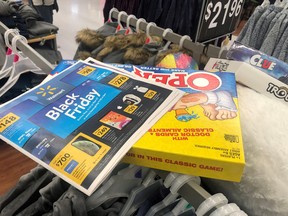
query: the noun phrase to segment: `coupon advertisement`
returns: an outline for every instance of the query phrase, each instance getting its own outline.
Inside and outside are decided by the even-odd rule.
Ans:
[[[0,109],[0,137],[5,141],[59,176],[89,196],[95,190],[131,147],[157,120],[171,108],[184,93],[180,90],[155,83],[148,82],[144,79],[136,78],[128,73],[120,72],[104,66],[97,66],[79,61],[50,80],[5,104]]]

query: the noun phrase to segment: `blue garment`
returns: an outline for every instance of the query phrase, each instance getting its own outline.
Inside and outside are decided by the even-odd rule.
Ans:
[[[259,50],[263,43],[266,37],[266,35],[269,30],[268,30],[271,23],[276,21],[277,20],[280,13],[278,12],[282,10],[281,8],[271,5],[263,14],[260,18],[256,24],[255,29],[253,32],[251,37],[249,46]]]
[[[284,44],[283,42],[282,48],[278,57],[278,59],[287,63],[288,63],[288,58],[287,60],[288,56],[288,50],[287,52],[288,46],[288,33],[284,35],[286,35],[286,39],[284,36],[283,39],[285,39]],[[284,33],[286,33],[288,29],[286,27],[286,32]]]
[[[282,23],[286,17],[287,14],[285,13],[281,13],[281,14],[275,23],[272,28],[268,33],[268,34],[263,43],[260,49],[260,51],[261,51],[271,56],[273,52],[275,47],[277,46],[277,42],[278,36],[281,26]]]
[[[272,54],[272,56],[278,58],[282,49],[286,39],[288,36],[288,18],[287,15],[285,19],[282,23],[278,36],[277,40],[277,44]]]
[[[251,36],[254,29],[254,27],[261,16],[265,11],[266,11],[267,7],[258,6],[254,11],[254,12],[244,26],[237,38],[237,41],[245,45],[248,45],[250,41],[250,36]]]
[[[263,42],[264,38],[263,32],[261,36],[260,34],[262,27],[264,24],[265,23],[266,25],[271,22],[276,15],[277,14],[276,9],[277,8],[273,5],[270,5],[267,9],[261,16],[257,22],[256,22],[251,34],[246,36],[248,41],[250,41],[246,44],[244,42],[244,44],[249,46],[258,49],[254,46],[256,46],[256,41],[260,40],[257,38],[261,37],[263,38],[262,40]]]

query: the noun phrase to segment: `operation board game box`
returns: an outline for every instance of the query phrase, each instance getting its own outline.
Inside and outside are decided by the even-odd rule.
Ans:
[[[134,66],[132,65],[112,65],[127,71],[129,71],[137,76],[172,86],[187,92],[168,112],[135,143],[125,156],[122,161],[128,163],[169,171],[205,177],[240,182],[245,163],[242,135],[239,117],[238,102],[235,77],[234,73],[223,73],[221,72],[211,73],[203,71]],[[86,61],[101,65],[102,63],[88,58]]]

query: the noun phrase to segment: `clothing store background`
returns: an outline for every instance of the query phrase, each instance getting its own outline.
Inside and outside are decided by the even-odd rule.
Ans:
[[[96,29],[102,25],[104,20],[103,15],[103,8],[105,1],[92,1],[85,0],[81,1],[71,0],[59,0],[59,12],[54,14],[54,24],[60,28],[57,37],[58,45],[64,59],[72,59],[78,46],[75,41],[75,36],[78,30],[86,28]],[[1,174],[0,178],[9,181],[9,184],[1,182],[1,190],[0,194],[12,187],[18,180],[20,176],[27,172],[36,165],[29,158],[23,159],[23,155],[12,148],[9,152],[5,149],[5,145],[0,144],[0,152],[5,152],[4,156],[0,155],[0,160]],[[260,119],[253,118],[256,114],[253,110],[257,110],[265,106],[265,111],[264,116],[267,116],[279,107],[273,107],[273,101],[269,101],[269,103],[265,105],[266,99],[264,96],[260,97],[251,90],[246,87],[239,96],[247,100],[245,102],[242,98],[242,104],[245,107],[253,107],[254,109],[250,111],[247,115],[242,115],[242,119],[252,122],[250,119],[255,120],[255,122],[263,124],[263,128],[270,128],[269,123],[269,118],[264,118],[264,120],[262,115]],[[273,137],[273,134],[277,134],[277,131],[270,129],[272,130],[267,129],[267,133],[263,134],[260,136],[255,135],[255,137],[263,137],[263,144],[266,140],[264,134],[268,137]],[[247,128],[245,132],[254,130],[260,124],[251,124],[251,128]],[[261,198],[267,194],[254,194],[252,189],[252,193],[246,193],[250,196],[257,196]],[[275,118],[273,118],[278,125],[282,118]],[[13,163],[4,159],[12,158],[10,155],[13,155]],[[251,94],[255,96],[255,98],[247,98],[246,96]],[[253,203],[247,203],[251,205],[257,206],[257,202]],[[247,152],[254,153],[252,150],[247,148]],[[10,173],[15,176],[9,178]],[[251,112],[255,115],[248,116]],[[272,158],[269,154],[266,158]],[[254,139],[250,144],[255,143]],[[270,187],[271,186],[267,186],[267,191]],[[249,202],[249,196],[246,201]],[[261,148],[258,152],[263,151]],[[258,105],[258,109],[254,105]],[[238,194],[234,194],[235,196],[239,196]],[[29,164],[27,167],[25,163]],[[246,91],[244,95],[243,91]],[[266,196],[264,200],[265,204]],[[262,100],[263,103],[259,102]],[[241,25],[239,25],[240,29]]]
[[[81,0],[83,1],[75,0],[58,0],[59,9],[59,13],[54,13],[54,24],[59,27],[59,31],[57,36],[57,40],[58,48],[62,55],[63,59],[72,59],[77,49],[78,44],[75,41],[75,37],[77,32],[82,29],[87,28],[96,29],[103,25],[104,21],[103,12],[103,8],[106,0]]]
[[[57,39],[58,49],[61,53],[63,59],[72,59],[77,49],[78,44],[75,41],[76,33],[83,28],[87,28],[96,29],[103,25],[104,20],[103,15],[103,9],[105,0],[60,0],[58,2],[59,8],[59,12],[54,14],[54,20],[53,24],[59,28],[57,35]],[[36,166],[36,163],[18,151],[6,144],[0,141],[0,177],[1,181],[0,190],[0,195],[3,194],[16,184],[20,176],[30,171],[30,169]],[[28,3],[28,1],[23,0],[23,3]]]
[[[85,28],[96,29],[102,26],[104,22],[103,8],[105,4],[105,0],[58,0],[59,10],[58,14],[54,10],[53,24],[59,28],[57,35],[58,50],[61,52],[63,59],[73,59],[78,46],[75,40],[75,37],[78,31]],[[1,182],[0,191],[0,195],[7,191],[18,181],[19,177],[28,172],[31,168],[36,166],[36,163],[8,145],[0,144],[0,152],[3,152],[0,156],[0,165],[1,169],[0,176],[0,180],[5,179],[5,181]],[[236,36],[238,34],[243,24],[240,22],[239,27],[235,32]],[[23,0],[23,2],[28,4],[28,0]],[[13,154],[13,157],[9,156]]]

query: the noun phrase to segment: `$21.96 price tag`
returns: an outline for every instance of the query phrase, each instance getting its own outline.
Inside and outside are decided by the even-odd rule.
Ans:
[[[203,42],[214,39],[223,35],[231,33],[236,29],[244,3],[244,0],[211,0],[206,2],[205,8],[203,14],[200,26],[200,30],[198,36],[197,41]]]

